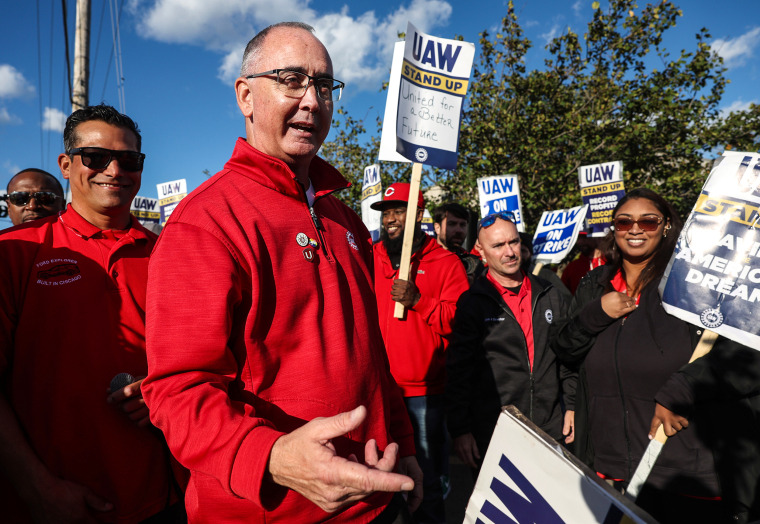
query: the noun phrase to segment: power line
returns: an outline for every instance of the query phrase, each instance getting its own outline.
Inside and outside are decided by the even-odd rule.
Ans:
[[[42,89],[41,56],[41,30],[40,17],[39,0],[36,0],[36,17],[37,39],[37,51],[38,87],[38,99],[40,124],[39,128],[40,132],[40,165],[45,166],[44,161],[44,134],[41,123],[43,116],[43,106],[42,99],[43,93]]]
[[[115,9],[116,0],[111,0],[109,3],[111,18],[113,42],[116,60],[115,61],[120,110],[122,113],[126,113],[124,87],[124,78],[119,27],[120,23],[120,14],[122,13],[115,14],[116,8]]]
[[[62,4],[63,14],[64,40],[65,40],[65,54],[67,69],[67,81],[68,85],[70,102],[73,104],[73,91],[71,81],[71,66],[69,45],[67,14],[66,0],[61,0]]]
[[[102,27],[104,18],[105,10],[101,7],[101,15],[98,28],[98,33],[95,41],[96,43],[93,65],[91,69],[91,78],[96,78],[96,69],[99,51],[100,45],[100,40],[102,32]],[[110,66],[110,60],[109,62],[109,68]]]

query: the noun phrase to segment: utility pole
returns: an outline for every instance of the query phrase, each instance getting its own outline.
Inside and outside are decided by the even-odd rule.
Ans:
[[[77,0],[76,5],[76,18],[75,51],[74,63],[72,103],[72,112],[85,107],[89,104],[89,59],[90,37],[90,12],[91,0]]]

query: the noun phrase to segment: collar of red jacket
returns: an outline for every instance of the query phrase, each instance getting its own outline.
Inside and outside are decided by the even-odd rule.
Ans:
[[[61,213],[58,218],[64,226],[73,231],[81,237],[87,239],[92,237],[101,232],[99,228],[90,223],[81,216],[69,203],[65,211]],[[134,216],[130,214],[130,228],[124,233],[136,240],[142,240],[146,241],[152,236],[156,235],[144,228]]]
[[[431,236],[423,233],[425,238],[420,249],[412,254],[411,261],[413,262],[424,257],[429,261],[436,260],[450,253],[439,245],[435,239]],[[376,243],[373,247],[386,269],[390,269],[392,274],[398,271],[391,268],[390,259],[384,243],[381,241]]]
[[[227,163],[225,167],[240,173],[253,179],[264,186],[294,198],[304,198],[304,193],[293,172],[286,163],[279,159],[265,154],[253,147],[243,138],[238,138],[231,158]],[[352,186],[349,182],[333,167],[321,158],[315,156],[310,165],[309,172],[309,178],[315,190],[315,198]]]

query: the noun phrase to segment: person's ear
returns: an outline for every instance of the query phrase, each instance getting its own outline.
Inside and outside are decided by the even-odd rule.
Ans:
[[[70,170],[72,159],[69,155],[65,153],[61,153],[58,158],[58,165],[62,175],[64,179],[70,179]]]
[[[253,94],[247,78],[239,77],[235,82],[235,86],[236,98],[239,108],[244,116],[248,119],[252,117],[253,113]]]

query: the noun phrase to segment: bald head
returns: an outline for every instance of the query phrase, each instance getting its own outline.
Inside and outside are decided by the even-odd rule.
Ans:
[[[9,218],[15,226],[23,223],[56,214],[64,208],[63,188],[60,183],[54,176],[47,172],[36,168],[28,168],[19,172],[10,179],[7,188],[7,194],[17,193],[7,201]],[[53,193],[57,198],[52,198],[42,195],[32,198],[36,193]]]

